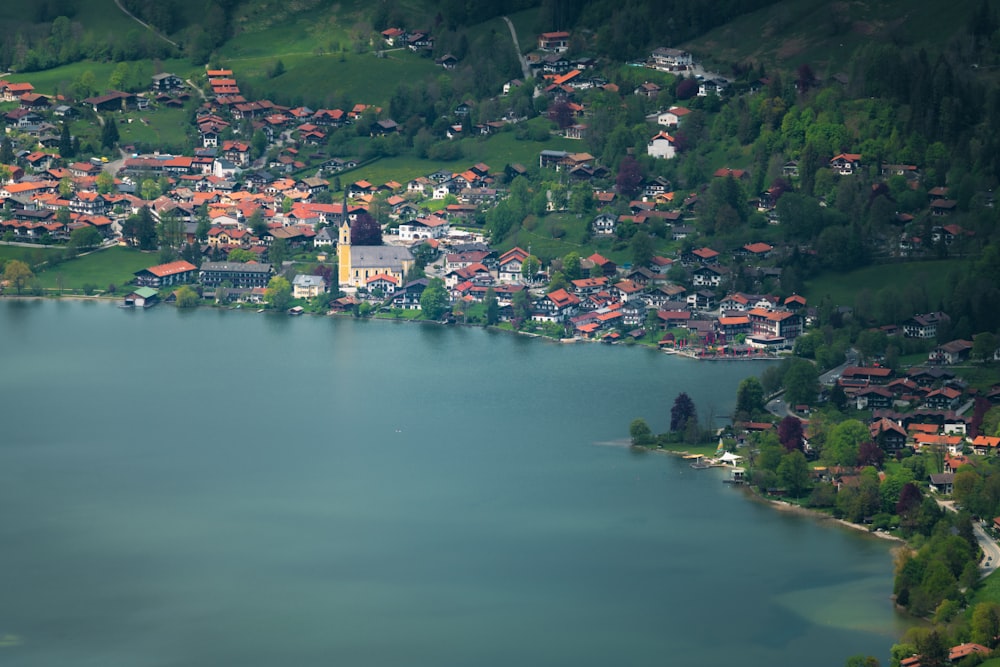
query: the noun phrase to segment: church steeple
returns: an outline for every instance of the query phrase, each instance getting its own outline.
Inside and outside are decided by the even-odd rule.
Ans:
[[[337,253],[338,257],[338,281],[340,285],[345,285],[349,283],[351,270],[351,235],[350,220],[348,212],[347,188],[345,188],[342,206],[342,216],[339,229]]]

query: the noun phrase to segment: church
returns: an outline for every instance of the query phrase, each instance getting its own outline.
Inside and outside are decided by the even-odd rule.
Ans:
[[[397,279],[399,285],[403,284],[406,276],[415,263],[414,257],[408,248],[397,246],[382,245],[376,246],[356,246],[351,244],[351,232],[349,220],[345,220],[340,227],[337,251],[338,259],[338,281],[341,288],[351,288],[366,287],[369,279],[387,275]]]

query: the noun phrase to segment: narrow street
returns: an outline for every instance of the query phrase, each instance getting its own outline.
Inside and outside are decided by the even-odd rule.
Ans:
[[[972,521],[973,529],[980,547],[983,552],[983,559],[980,563],[979,569],[981,578],[985,578],[994,572],[1000,564],[1000,545],[989,535],[978,521]],[[953,512],[957,512],[954,501],[940,499],[935,497],[935,499],[939,506],[946,511]]]

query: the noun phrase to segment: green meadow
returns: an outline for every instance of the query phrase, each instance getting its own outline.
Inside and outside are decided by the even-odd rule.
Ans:
[[[957,259],[918,261],[874,265],[846,273],[828,272],[806,282],[804,296],[812,303],[817,303],[828,295],[836,305],[853,305],[858,294],[865,290],[877,291],[887,287],[903,288],[908,285],[918,284],[925,287],[931,304],[940,303],[947,295],[948,275],[953,271],[962,270],[967,266],[967,262]]]
[[[99,290],[104,290],[113,284],[120,288],[132,280],[134,272],[160,263],[158,254],[142,252],[134,249],[117,246],[73,259],[41,272],[37,276],[41,286],[47,290],[58,289],[61,277],[63,289],[78,291],[88,284],[93,285]]]

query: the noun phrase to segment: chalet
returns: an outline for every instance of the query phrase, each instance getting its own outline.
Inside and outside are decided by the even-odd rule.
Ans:
[[[699,287],[704,286],[717,287],[722,284],[724,275],[721,267],[707,266],[701,266],[692,273],[692,285]]]
[[[552,292],[536,302],[535,307],[542,317],[537,318],[547,321],[563,321],[573,316],[577,311],[581,300],[575,295],[568,292],[563,288]],[[536,319],[535,314],[532,319]]]
[[[231,162],[238,167],[244,168],[250,165],[250,146],[248,142],[233,140],[225,140],[222,145],[222,157]]]
[[[123,111],[136,105],[136,95],[118,91],[112,91],[104,95],[84,99],[83,102],[93,107],[95,112]]]
[[[591,265],[599,268],[604,276],[613,276],[617,271],[617,264],[597,253],[595,253],[586,258],[586,259]]]
[[[596,236],[609,236],[614,234],[617,219],[615,215],[608,213],[601,213],[594,218],[591,223],[591,231]]]
[[[170,73],[159,73],[152,76],[152,83],[151,87],[154,92],[169,92],[184,87],[184,81],[177,75]]]
[[[952,410],[957,407],[962,397],[962,392],[948,387],[942,387],[929,393],[924,399],[924,405],[929,408],[937,410]]]
[[[715,296],[710,290],[698,290],[688,294],[686,298],[687,307],[693,310],[712,310],[715,306]]]
[[[398,234],[401,241],[416,241],[428,239],[438,239],[446,236],[450,228],[449,222],[445,219],[436,215],[431,215],[424,217],[420,217],[399,225],[398,230]]]
[[[862,155],[858,154],[842,153],[830,159],[829,164],[830,168],[840,175],[852,175],[860,168]]]
[[[974,453],[981,456],[997,454],[1000,450],[1000,437],[979,435],[972,439],[971,444]]]
[[[660,86],[652,82],[644,82],[637,87],[633,92],[634,95],[650,98],[655,98],[660,94],[661,90]]]
[[[724,95],[728,89],[730,84],[727,80],[718,78],[706,79],[700,82],[697,95],[700,97],[706,97],[710,95],[714,95],[720,97]]]
[[[896,422],[883,417],[874,421],[870,426],[870,431],[873,441],[877,443],[886,453],[892,454],[903,449],[905,447],[907,439],[907,432]]]
[[[135,272],[135,281],[137,285],[144,287],[159,288],[172,285],[191,282],[198,270],[197,266],[182,260],[154,266]]]
[[[684,254],[682,261],[687,264],[692,264],[696,263],[704,265],[713,265],[718,263],[719,252],[707,247],[702,247],[690,251]]]
[[[887,384],[892,377],[893,373],[892,369],[883,367],[865,367],[849,366],[842,371],[841,378],[846,383],[852,383],[859,386],[871,384],[876,384],[878,385]]]
[[[894,394],[885,387],[877,386],[869,386],[857,392],[854,396],[856,401],[857,410],[863,410],[888,409],[892,407],[894,399]]]
[[[973,346],[973,342],[966,340],[953,340],[938,346],[929,354],[928,363],[953,365],[968,360]]]
[[[951,495],[953,489],[954,477],[954,473],[934,473],[929,476],[930,488],[932,491],[941,495]]]
[[[367,279],[365,286],[369,292],[373,292],[378,289],[382,294],[389,295],[394,294],[399,285],[400,281],[398,277],[386,274],[377,274]]]

